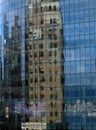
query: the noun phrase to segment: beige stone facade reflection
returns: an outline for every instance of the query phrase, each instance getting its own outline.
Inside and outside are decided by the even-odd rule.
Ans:
[[[26,19],[26,56],[28,60],[28,64],[30,64],[27,66],[28,76],[29,96],[29,104],[32,105],[37,105],[41,103],[41,108],[38,108],[38,110],[34,110],[35,114],[34,115],[29,117],[29,122],[43,122],[50,123],[54,122],[61,123],[62,121],[62,115],[63,107],[62,103],[63,99],[63,91],[62,87],[63,83],[62,76],[62,58],[63,60],[62,53],[63,42],[62,39],[62,22],[59,5],[59,1],[53,2],[48,2],[48,0],[46,0],[46,2],[41,1],[43,2],[38,1],[37,4],[35,0],[30,0],[29,3],[28,9],[28,13]],[[44,106],[42,108],[42,102]]]

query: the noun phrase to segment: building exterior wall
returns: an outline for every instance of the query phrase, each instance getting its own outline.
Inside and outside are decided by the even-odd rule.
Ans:
[[[1,124],[5,123],[7,125],[1,127],[5,127],[9,129],[13,129],[13,125],[16,130],[19,129],[37,129],[37,125],[39,129],[51,129],[52,125],[56,123],[55,127],[59,125],[61,128],[63,121],[63,75],[62,77],[63,67],[62,62],[63,58],[62,47],[63,49],[62,26],[62,19],[61,17],[59,1],[48,1],[50,0],[45,1],[37,0],[39,1],[29,0],[26,1],[24,0],[19,1],[19,0],[14,1],[10,0],[5,1],[1,1],[1,4],[4,8],[4,10],[1,10],[1,22],[2,20],[1,29],[1,36],[2,40],[1,49],[2,54],[1,56],[2,62],[1,67],[2,71],[1,80],[1,103],[3,106],[1,117],[3,116],[3,119],[1,120]],[[22,126],[26,126],[25,128]]]
[[[80,130],[96,130],[96,73],[96,48],[95,44],[96,40],[96,6],[96,0],[0,0],[0,124],[0,129],[3,130],[5,129],[10,130],[32,130],[30,129],[39,130],[59,129]]]
[[[95,107],[96,101],[96,81],[95,77],[96,69],[96,65],[95,61],[96,57],[96,45],[95,47],[96,41],[96,36],[95,38],[96,32],[96,27],[95,29],[96,23],[96,6],[95,8],[96,1],[94,0],[66,0],[64,1],[62,0],[60,4],[61,6],[61,10],[63,19],[64,37],[64,59],[65,57],[64,66],[64,72],[65,80],[64,91],[65,111],[65,115],[66,121],[70,130],[82,130],[80,129],[88,130],[92,130],[96,129],[96,115],[96,111]]]
[[[25,84],[25,54],[24,50],[25,42],[25,28],[24,30],[25,24],[25,5],[27,4],[26,1],[22,0],[20,1],[16,0],[16,1],[11,0],[3,1],[1,0],[0,3],[0,17],[1,15],[0,22],[0,36],[2,40],[0,43],[0,50],[1,56],[0,69],[2,73],[0,73],[1,77],[0,75],[0,120],[1,124],[0,125],[0,129],[8,129],[12,130],[13,129],[17,130],[21,129],[21,125],[22,119],[24,122],[27,118],[27,116],[25,117],[26,114],[23,109],[24,109],[26,102],[27,104],[28,95],[26,95],[26,91],[27,91]],[[21,104],[22,108],[20,106]]]
[[[63,58],[62,53],[63,42],[62,35],[62,22],[61,15],[59,11],[60,7],[59,5],[59,1],[52,2],[48,1],[44,2],[38,1],[37,3],[32,0],[29,1],[28,8],[27,8],[29,13],[27,17],[26,18],[26,31],[27,37],[26,48],[27,56],[26,54],[27,59],[30,63],[27,68],[28,74],[29,98],[30,110],[34,105],[35,109],[31,112],[34,114],[29,116],[29,121],[34,123],[39,122],[43,122],[48,124],[57,123],[62,123],[63,119],[62,112],[63,114],[63,87],[62,74],[63,70],[62,63]]]

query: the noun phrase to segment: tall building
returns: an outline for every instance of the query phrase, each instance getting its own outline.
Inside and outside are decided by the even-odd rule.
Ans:
[[[54,125],[55,126],[51,125],[54,124],[62,126],[63,121],[63,78],[62,74],[63,70],[62,60],[63,60],[62,50],[63,46],[62,31],[62,20],[61,16],[60,11],[59,1],[38,1],[30,0],[28,4],[27,11],[28,9],[28,14],[25,21],[26,21],[26,27],[25,25],[26,31],[26,59],[28,64],[27,67],[28,78],[29,96],[29,111],[31,111],[31,113],[29,116],[29,121],[30,129],[38,129],[34,127],[37,125],[39,130],[39,128],[40,122],[41,126],[40,130],[42,129],[46,129],[52,127],[55,129],[57,127]],[[28,127],[28,123],[27,121],[27,125]],[[44,124],[44,128],[42,127]]]
[[[18,114],[14,112],[15,106],[19,100],[20,101],[21,101],[22,95],[21,78],[21,46],[20,48],[21,36],[20,38],[21,27],[20,27],[18,22],[19,18],[18,16],[14,16],[14,24],[11,28],[12,30],[11,34],[12,36],[13,37],[9,38],[9,21],[8,23],[7,18],[4,14],[4,23],[5,21],[4,30],[4,43],[2,47],[4,52],[2,54],[3,61],[4,61],[1,68],[2,70],[2,72],[1,77],[2,75],[1,82],[1,99],[2,109],[3,107],[1,114],[2,112],[1,116],[3,116],[1,122],[5,122],[5,124],[8,124],[9,122],[9,126],[6,127],[9,129],[13,129],[13,125],[15,129],[15,124],[17,130],[18,125],[22,124],[15,120],[19,117],[17,117]],[[13,107],[14,105],[14,109]]]
[[[0,129],[3,130],[54,130],[58,129],[71,130],[96,130],[96,73],[96,7],[96,0],[0,0]]]
[[[68,126],[68,129],[73,130],[95,130],[96,128],[96,76],[95,78],[96,72],[96,9],[95,4],[96,6],[96,1],[94,0],[61,0],[60,5],[63,19],[64,43],[64,78],[65,76],[64,91],[65,111],[65,116],[66,122]]]
[[[62,73],[63,71],[63,67],[62,63],[63,57],[63,53],[62,47],[63,49],[62,26],[62,19],[61,17],[59,1],[42,1],[40,0],[36,1],[32,0],[25,2],[22,0],[22,2],[18,1],[14,2],[10,1],[6,1],[5,9],[2,13],[2,20],[4,23],[2,33],[2,68],[2,77],[1,82],[3,79],[2,88],[1,86],[2,91],[1,96],[2,97],[1,104],[3,104],[3,109],[2,111],[3,115],[3,119],[1,120],[1,124],[5,123],[6,125],[2,127],[8,129],[13,129],[13,125],[15,130],[20,129],[20,125],[22,130],[29,129],[41,130],[46,129],[59,129],[65,127],[63,121],[63,111],[64,107],[63,102],[63,85],[64,81]]]

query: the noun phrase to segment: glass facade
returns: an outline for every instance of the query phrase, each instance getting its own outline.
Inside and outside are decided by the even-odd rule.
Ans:
[[[16,130],[21,128],[21,122],[25,121],[25,115],[27,119],[27,117],[25,111],[24,113],[25,104],[27,104],[28,98],[28,90],[26,87],[26,81],[25,54],[25,17],[26,7],[28,3],[26,0],[0,0],[0,46],[0,124],[0,129],[3,130],[9,130],[16,129]],[[18,111],[19,108],[22,111]],[[22,109],[21,107],[22,105]]]
[[[65,80],[64,87],[64,92],[65,112],[65,116],[67,125],[70,130],[82,130],[80,129],[87,130],[95,130],[96,128],[96,75],[96,25],[96,9],[95,4],[96,6],[96,1],[94,0],[61,0],[60,5],[61,5],[61,9],[63,21],[63,25],[64,47],[63,51],[64,53],[64,76]]]
[[[0,129],[3,130],[54,130],[58,129],[71,130],[96,130],[96,45],[95,47],[96,37],[96,0],[0,0]]]
[[[64,111],[63,98],[64,92],[63,87],[64,83],[63,72],[63,67],[62,63],[63,59],[63,38],[62,18],[60,10],[60,2],[57,0],[0,0],[0,14],[1,18],[0,22],[0,43],[1,49],[0,69],[1,73],[0,78],[0,84],[1,82],[0,89],[1,89],[0,94],[0,103],[1,107],[0,118],[1,124],[0,129],[13,130],[13,129],[17,130],[21,129],[22,130],[36,130],[59,129],[65,129],[64,118]]]

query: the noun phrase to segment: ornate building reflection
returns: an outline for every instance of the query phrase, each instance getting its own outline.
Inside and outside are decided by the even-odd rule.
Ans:
[[[52,2],[50,1],[39,1],[37,2],[33,0],[30,0],[28,4],[28,14],[26,18],[26,57],[27,61],[29,64],[27,67],[28,78],[29,94],[29,111],[31,111],[30,115],[29,116],[29,122],[30,123],[26,122],[27,128],[29,124],[29,129],[37,129],[36,127],[37,125],[39,129],[50,129],[63,126],[63,78],[62,74],[63,70],[62,63],[63,58],[62,53],[63,42],[62,37],[62,22],[61,15],[59,11],[59,1]]]
[[[1,38],[0,42],[1,50],[0,69],[1,75],[0,79],[1,83],[0,89],[1,99],[0,101],[2,108],[0,116],[1,124],[1,129],[16,129],[29,130],[33,129],[37,130],[54,129],[65,129],[63,97],[64,92],[63,63],[63,49],[62,51],[63,45],[63,40],[62,33],[63,35],[62,21],[59,2],[58,0],[54,1],[43,1],[39,0],[37,1],[31,0],[27,1],[21,0],[22,2],[18,0],[14,1],[10,0],[5,2],[6,4],[1,3],[4,7],[4,10],[1,11],[2,17],[3,29],[0,25],[1,33]]]

